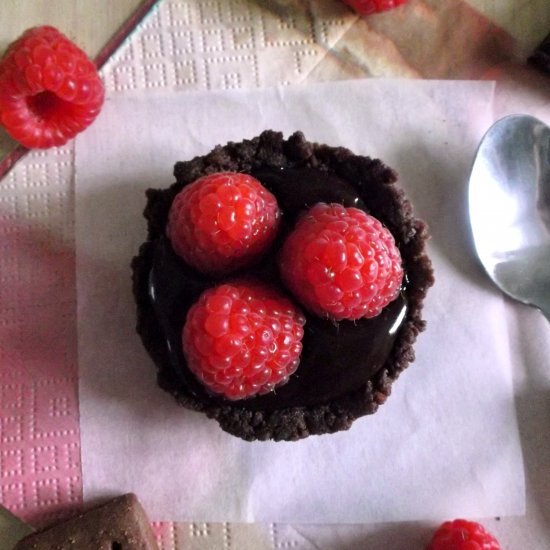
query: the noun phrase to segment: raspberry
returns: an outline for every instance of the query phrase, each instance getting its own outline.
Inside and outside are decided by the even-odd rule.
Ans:
[[[27,30],[20,38],[11,44],[0,62],[0,122],[12,137],[28,148],[44,148],[62,145],[89,126],[99,114],[104,98],[104,89],[95,66],[81,49],[53,27],[43,26]]]
[[[274,289],[258,282],[242,281],[218,286],[206,290],[188,312],[182,335],[183,349],[189,368],[208,389],[231,400],[235,400],[266,393],[287,382],[290,376],[297,369],[302,348],[301,340],[304,333],[305,318],[293,304]]]
[[[397,297],[403,277],[400,253],[390,232],[375,218],[356,208],[346,208],[338,204],[319,203],[313,207],[300,219],[282,247],[279,259],[279,267],[282,279],[286,285],[304,306],[318,315],[336,320],[367,318],[377,316],[385,306]]]
[[[426,548],[426,550],[500,550],[500,546],[498,542],[481,524],[461,519],[457,519],[453,521],[444,522],[435,532],[431,541]]]
[[[373,13],[386,11],[394,8],[406,3],[408,0],[342,0],[358,13],[362,15],[368,15]]]
[[[249,265],[265,253],[276,236],[280,218],[280,213],[276,199],[258,180],[249,175],[238,173],[225,172],[205,176],[186,186],[175,198],[170,209],[167,232],[175,252],[191,266],[204,273],[212,275],[221,275]]]

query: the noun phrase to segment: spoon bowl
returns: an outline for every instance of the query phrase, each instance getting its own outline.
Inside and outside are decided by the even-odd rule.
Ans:
[[[533,117],[525,115],[512,115],[496,122],[486,133],[479,146],[473,165],[469,183],[469,206],[470,220],[476,251],[488,275],[503,292],[514,299],[537,308],[550,320],[550,127]]]

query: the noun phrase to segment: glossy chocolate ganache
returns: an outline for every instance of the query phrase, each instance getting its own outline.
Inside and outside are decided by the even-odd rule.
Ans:
[[[149,191],[146,215],[149,222],[149,237],[134,260],[134,290],[138,307],[138,331],[159,370],[159,384],[185,406],[205,412],[218,420],[223,429],[246,439],[297,439],[315,433],[331,432],[348,428],[356,417],[373,412],[389,393],[392,381],[413,357],[412,343],[424,324],[420,317],[420,308],[427,288],[432,282],[431,266],[423,251],[426,236],[423,223],[412,218],[409,204],[394,185],[395,173],[378,161],[357,156],[344,149],[310,144],[298,132],[285,141],[279,133],[265,132],[254,140],[217,148],[209,155],[176,165],[175,174],[178,181],[170,189]],[[188,266],[174,251],[165,234],[167,215],[173,198],[186,185],[202,175],[218,171],[244,171],[254,176],[276,197],[282,213],[282,222],[278,237],[270,252],[256,265],[221,280],[252,276],[285,289],[280,281],[276,261],[278,249],[302,212],[318,202],[337,203],[362,209],[381,220],[394,235],[403,258],[405,277],[400,294],[376,318],[337,322],[320,318],[304,309],[306,320],[300,365],[288,382],[267,394],[232,402],[211,394],[188,369],[182,349],[181,334],[187,311],[205,289],[220,283],[220,279],[210,278]]]

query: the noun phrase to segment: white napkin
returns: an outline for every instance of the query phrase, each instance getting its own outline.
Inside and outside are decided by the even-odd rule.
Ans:
[[[76,226],[80,402],[84,496],[87,500],[105,494],[136,491],[155,520],[351,523],[520,514],[524,512],[524,477],[511,382],[510,345],[503,300],[489,285],[475,260],[469,241],[465,196],[468,172],[478,141],[491,123],[492,83],[369,80],[242,92],[175,93],[109,99],[99,120],[76,141]],[[424,309],[429,329],[418,338],[417,359],[396,383],[390,398],[375,415],[357,420],[350,431],[288,443],[245,442],[223,433],[213,420],[178,407],[170,396],[156,387],[154,367],[134,331],[135,309],[131,293],[129,263],[145,236],[144,189],[171,185],[173,162],[206,153],[217,144],[254,137],[266,128],[281,130],[286,135],[301,129],[310,140],[346,146],[358,153],[379,157],[397,170],[419,216],[428,221],[433,236],[430,249],[437,277]]]

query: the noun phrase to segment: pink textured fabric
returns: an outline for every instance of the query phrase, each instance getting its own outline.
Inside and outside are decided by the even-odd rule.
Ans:
[[[0,502],[18,516],[35,526],[59,517],[82,501],[78,407],[78,392],[75,321],[76,315],[73,235],[74,231],[74,213],[63,208],[63,204],[72,204],[73,150],[70,146],[48,154],[56,158],[47,160],[46,153],[30,153],[14,174],[6,176],[18,160],[28,153],[21,145],[0,163],[0,178],[4,177],[0,187]],[[96,62],[100,68],[142,20],[157,0],[146,0],[99,53]],[[52,220],[61,224],[51,228]],[[52,173],[52,164],[58,168]]]
[[[30,523],[36,525],[62,514],[65,508],[81,501],[80,456],[77,392],[76,356],[76,338],[74,326],[74,262],[72,249],[54,236],[48,227],[35,227],[31,220],[13,220],[3,207],[0,224],[0,384],[0,500],[5,506]]]

